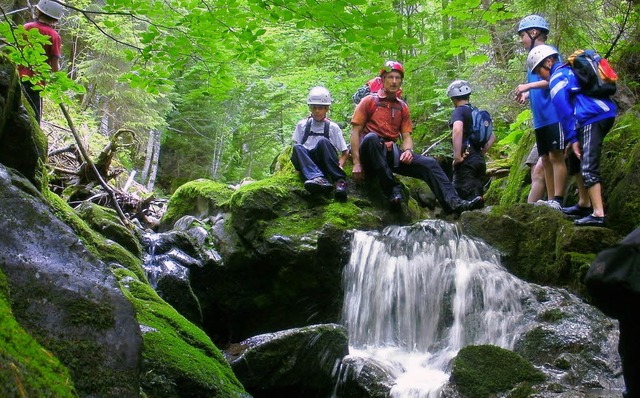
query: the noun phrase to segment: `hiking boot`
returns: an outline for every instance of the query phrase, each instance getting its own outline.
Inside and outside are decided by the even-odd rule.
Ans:
[[[340,179],[336,181],[335,186],[335,197],[338,201],[339,200],[343,201],[347,199],[347,184],[345,180],[341,179]]]
[[[564,214],[573,218],[582,218],[592,214],[594,208],[590,207],[582,207],[577,204],[569,207],[563,207],[561,210]]]
[[[389,197],[389,202],[392,207],[399,207],[403,201],[403,196],[400,187],[394,187],[390,196]]]
[[[465,211],[472,210],[481,209],[484,205],[484,200],[482,196],[478,196],[470,200],[461,200],[459,205],[458,206],[455,210],[456,212],[461,213]]]
[[[579,226],[589,226],[604,227],[605,225],[606,219],[604,216],[600,217],[591,214],[587,216],[574,221],[574,225]]]
[[[546,206],[552,208],[552,209],[561,211],[562,207],[560,203],[555,200],[551,199],[551,200],[544,201],[546,200],[539,200],[533,205],[538,206]]]
[[[333,188],[332,184],[326,179],[323,177],[316,177],[305,181],[304,186],[307,191],[313,194],[316,194],[328,192]]]

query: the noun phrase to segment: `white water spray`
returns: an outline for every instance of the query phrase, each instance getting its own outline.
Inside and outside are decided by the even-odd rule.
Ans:
[[[449,377],[451,361],[462,347],[474,344],[490,344],[509,349],[513,346],[520,320],[522,298],[528,295],[528,287],[501,267],[496,252],[488,246],[458,234],[454,226],[441,221],[426,221],[409,227],[390,227],[381,232],[356,232],[352,244],[352,255],[344,274],[345,297],[343,311],[343,321],[349,332],[351,355],[367,357],[390,365],[398,376],[391,391],[391,397],[437,398]]]

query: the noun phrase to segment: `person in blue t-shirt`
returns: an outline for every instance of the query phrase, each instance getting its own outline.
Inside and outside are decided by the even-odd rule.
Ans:
[[[601,187],[600,160],[603,140],[614,124],[617,108],[611,98],[596,98],[582,94],[580,86],[570,66],[561,62],[558,51],[551,46],[543,45],[535,48],[530,52],[527,61],[528,68],[542,78],[548,81],[553,105],[558,115],[568,143],[567,152],[580,163],[580,171],[576,179],[579,191],[579,202],[574,206],[561,208],[565,214],[578,218],[574,223],[579,226],[605,226],[605,215]]]
[[[527,71],[527,83],[518,85],[515,91],[517,101],[522,104],[529,100],[533,117],[534,128],[538,153],[542,160],[544,169],[547,194],[547,201],[541,200],[537,201],[536,205],[546,205],[560,211],[562,206],[567,177],[567,167],[565,162],[564,153],[566,141],[556,113],[552,105],[548,82],[542,79],[530,70]],[[539,15],[529,15],[521,20],[517,30],[522,44],[529,52],[538,46],[545,45],[550,30],[547,21]]]

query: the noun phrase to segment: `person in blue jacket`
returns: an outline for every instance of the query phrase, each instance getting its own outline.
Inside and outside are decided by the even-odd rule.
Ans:
[[[559,61],[558,51],[550,45],[536,46],[528,55],[527,66],[542,78],[548,80],[553,104],[558,115],[568,144],[567,152],[579,160],[580,172],[576,178],[579,191],[579,202],[574,206],[561,208],[565,214],[577,218],[574,223],[579,226],[604,226],[606,221],[602,194],[600,168],[601,151],[604,138],[614,124],[617,108],[611,98],[595,98],[582,94],[580,86],[570,66]]]
[[[527,82],[519,85],[515,89],[517,103],[524,104],[528,100],[531,106],[537,150],[542,162],[548,200],[539,200],[534,203],[538,205],[545,205],[560,211],[564,200],[564,192],[566,188],[567,170],[564,154],[566,140],[560,125],[558,116],[552,104],[548,81],[541,78],[531,70],[527,68]],[[522,46],[529,52],[539,46],[545,45],[550,31],[549,23],[540,15],[528,15],[521,20],[518,26],[518,33]]]

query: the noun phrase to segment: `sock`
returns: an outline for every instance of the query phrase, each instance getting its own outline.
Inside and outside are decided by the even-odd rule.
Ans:
[[[563,196],[555,196],[554,195],[553,200],[561,204],[563,203]]]

